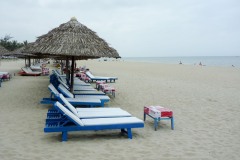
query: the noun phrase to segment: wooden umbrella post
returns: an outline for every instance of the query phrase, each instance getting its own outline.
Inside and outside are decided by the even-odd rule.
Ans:
[[[74,56],[72,56],[72,60],[71,69],[71,81],[70,92],[73,93],[74,77],[74,65],[75,61]]]

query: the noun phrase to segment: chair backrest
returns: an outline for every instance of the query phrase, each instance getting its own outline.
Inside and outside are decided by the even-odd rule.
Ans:
[[[48,87],[52,93],[53,93],[56,97],[59,93],[55,87],[54,88],[53,84],[49,84]]]
[[[59,82],[60,83],[66,88],[69,90],[69,86],[67,84],[67,80],[62,77],[57,77]]]
[[[62,94],[69,98],[74,98],[74,96],[68,89],[67,91],[67,87],[66,89],[62,84],[59,84],[58,88],[61,92]]]
[[[35,72],[34,72],[30,69],[32,68],[27,67],[23,67],[22,70],[27,73],[37,73]],[[41,72],[36,72],[39,73]]]
[[[29,73],[29,70],[27,68],[23,67],[22,69],[25,73]]]
[[[78,113],[75,107],[70,104],[62,94],[59,94],[59,97],[61,101],[65,104],[70,111],[73,111],[71,112],[77,116],[78,116]]]
[[[55,74],[57,76],[56,70],[52,70],[52,74]]]
[[[33,69],[41,69],[41,66],[39,65],[31,65],[30,68]]]
[[[87,71],[86,74],[89,78],[95,78],[92,74],[91,72]]]
[[[57,69],[56,68],[55,72],[58,76],[61,75],[60,71]]]
[[[28,72],[31,73],[34,71],[29,67],[27,67]]]
[[[72,119],[75,124],[77,125],[84,126],[83,122],[75,115],[63,106],[61,103],[57,102],[53,105],[57,108],[56,109],[60,110],[71,119]]]

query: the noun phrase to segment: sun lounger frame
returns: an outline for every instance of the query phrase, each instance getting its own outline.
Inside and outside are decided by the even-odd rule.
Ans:
[[[57,106],[62,105],[58,102],[56,102],[53,106],[63,114],[67,116],[63,119],[59,121],[55,122],[46,122],[46,124],[44,130],[45,133],[56,132],[61,132],[62,134],[62,141],[67,141],[68,137],[67,138],[68,132],[77,131],[94,131],[112,129],[120,129],[121,131],[121,133],[126,133],[129,139],[132,139],[132,133],[131,129],[134,128],[142,128],[144,127],[144,123],[140,123],[122,124],[118,124],[110,125],[112,124],[106,125],[101,125],[83,126],[79,125],[78,123],[62,110]],[[71,112],[70,114],[72,114]]]
[[[91,73],[89,71],[87,72],[86,73],[86,74],[90,79],[92,82],[95,81],[104,81],[109,82],[107,81],[112,82],[116,82],[114,81],[119,79],[116,77],[105,77],[95,76]]]

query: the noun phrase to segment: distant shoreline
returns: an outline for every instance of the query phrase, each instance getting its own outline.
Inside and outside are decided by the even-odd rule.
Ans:
[[[154,63],[173,64],[180,64],[180,62],[184,65],[199,65],[200,63],[204,66],[210,66],[229,67],[236,67],[240,68],[240,56],[200,56],[192,57],[194,56],[188,57],[182,56],[184,57],[125,57],[121,58],[122,61],[137,62],[147,62]]]

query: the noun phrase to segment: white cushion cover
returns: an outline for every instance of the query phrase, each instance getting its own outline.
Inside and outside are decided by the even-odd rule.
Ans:
[[[59,94],[59,93],[55,87],[51,84],[49,84],[48,87],[55,95]]]
[[[119,118],[102,118],[86,119],[81,119],[81,120],[85,126],[91,126],[106,125],[110,125],[125,124],[142,123],[143,123],[143,121],[135,117],[123,117]]]
[[[116,111],[112,112],[111,111],[101,112],[97,112],[91,111],[93,112],[78,112],[78,117],[81,118],[99,118],[103,117],[101,118],[108,117],[120,117],[131,116],[131,114],[125,111],[121,111],[117,112]]]
[[[67,109],[61,104],[58,102],[56,102],[55,105],[60,109],[68,116],[78,124],[81,126],[84,126],[83,122],[75,115]]]
[[[77,116],[78,116],[78,114],[76,108],[71,105],[65,98],[61,93],[60,95],[59,95],[61,100],[62,100],[65,105],[67,105],[67,108],[68,106],[69,110],[73,111],[71,112]]]
[[[74,95],[69,91],[61,84],[58,86],[61,91],[64,92],[65,96],[66,94],[68,98],[74,98]]]
[[[77,112],[114,112],[125,111],[120,108],[76,108]]]

